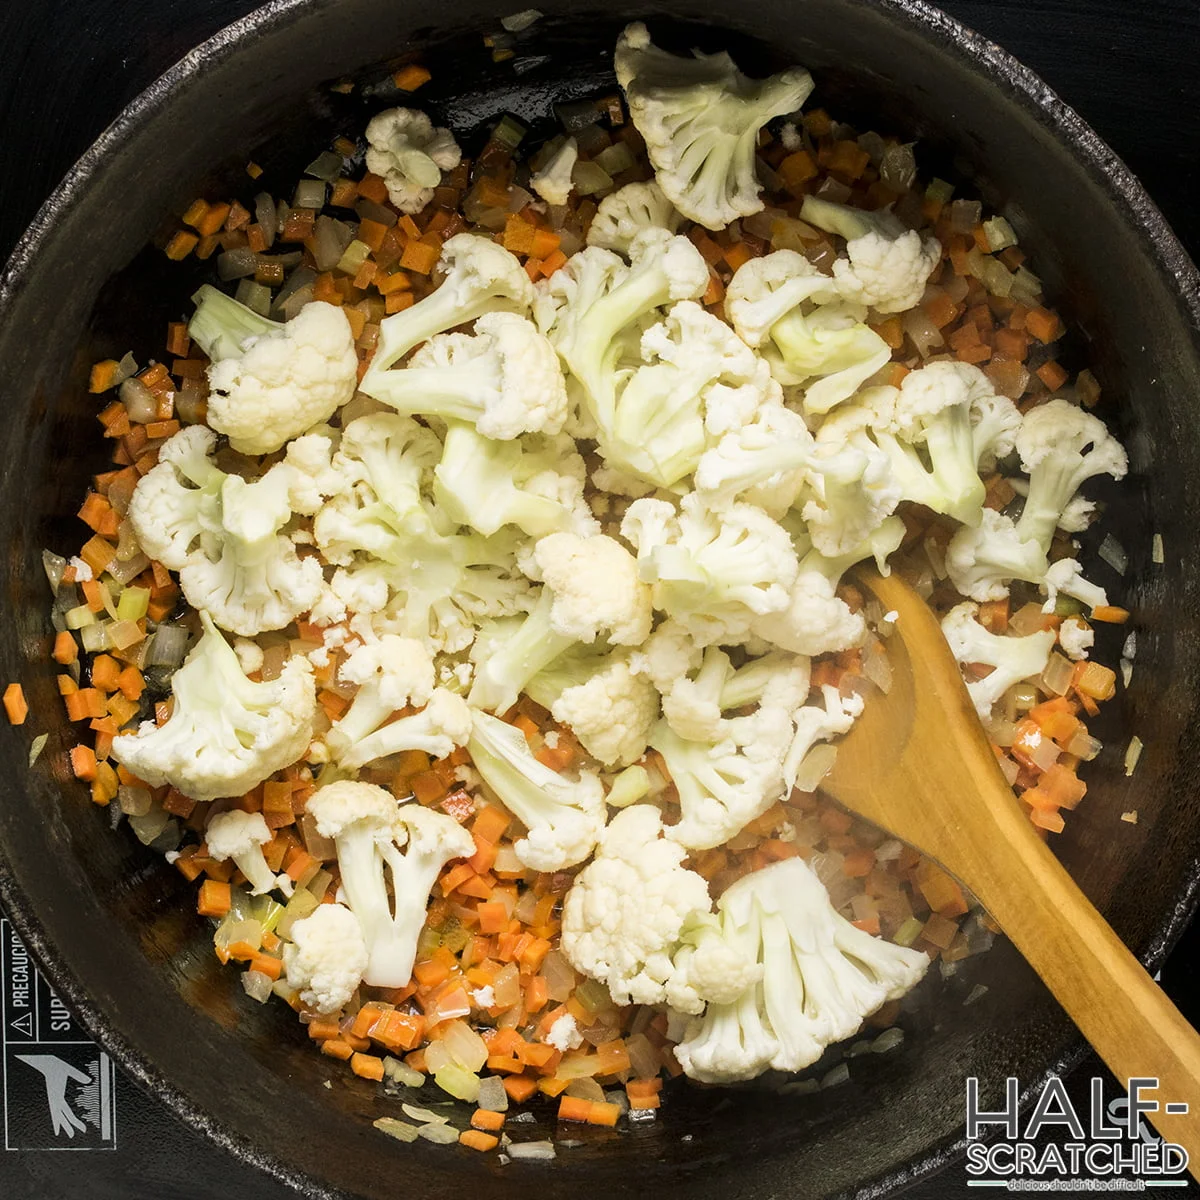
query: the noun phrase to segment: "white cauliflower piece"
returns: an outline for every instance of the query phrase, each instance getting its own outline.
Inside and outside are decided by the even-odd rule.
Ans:
[[[391,201],[402,213],[419,213],[432,200],[434,189],[440,184],[443,171],[453,170],[461,162],[461,151],[449,129],[434,126],[427,115],[417,110],[398,107],[378,113],[368,124],[365,131],[368,144],[366,159],[367,170],[383,178]]]
[[[578,145],[575,138],[571,137],[565,140],[530,179],[530,185],[540,198],[552,205],[566,205],[574,186],[572,175],[578,156]]]
[[[813,83],[808,71],[796,67],[759,82],[743,76],[726,53],[679,58],[653,46],[644,23],[631,23],[620,35],[613,59],[618,81],[625,93],[633,123],[644,137],[659,187],[683,215],[711,229],[721,229],[739,217],[762,210],[755,160],[758,131],[772,118],[797,111],[812,91]]]
[[[387,371],[374,378],[363,390],[402,414],[472,422],[479,433],[489,438],[508,440],[525,433],[560,433],[567,417],[567,392],[555,349],[529,319],[510,312],[485,313],[476,322],[473,335],[459,333],[439,334],[414,353],[405,369]]]
[[[281,448],[285,443],[328,419],[355,394],[358,363],[351,326],[341,307],[312,301],[287,323],[243,344],[241,354],[222,358],[208,366],[209,391],[207,423],[216,431],[227,435],[234,449],[249,455],[269,454]],[[198,293],[204,306],[223,294],[208,286]]]
[[[654,180],[627,184],[604,197],[600,202],[588,230],[586,243],[590,246],[599,246],[624,255],[628,253],[634,237],[645,228],[656,227],[675,233],[683,219]]]
[[[210,818],[205,829],[205,843],[210,857],[219,862],[232,859],[251,887],[251,895],[266,895],[278,887],[288,895],[292,893],[292,881],[287,875],[274,875],[266,862],[263,848],[274,836],[261,812],[248,812],[233,808]]]
[[[161,727],[145,721],[136,734],[122,734],[113,740],[113,756],[136,776],[154,787],[170,784],[189,797],[202,802],[246,793],[274,772],[299,760],[311,740],[316,706],[311,664],[299,655],[287,660],[278,679],[255,683],[241,672],[236,653],[216,628],[207,612],[200,613],[204,634],[172,677],[173,715]]]
[[[298,990],[304,1004],[324,1014],[338,1013],[345,1008],[360,985],[368,963],[368,954],[362,931],[354,914],[342,904],[321,904],[307,917],[295,922],[291,929],[291,943],[284,946],[283,957],[288,985]]]

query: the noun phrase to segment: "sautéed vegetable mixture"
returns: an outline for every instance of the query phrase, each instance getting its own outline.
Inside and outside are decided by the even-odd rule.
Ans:
[[[1038,828],[1056,833],[1087,791],[1077,769],[1101,748],[1085,724],[1115,689],[1114,671],[1089,660],[1095,624],[1129,617],[1082,574],[1073,537],[1099,515],[1080,486],[1127,470],[1125,452],[1096,415],[1097,381],[1059,363],[1062,326],[1008,223],[938,179],[918,183],[913,147],[805,107],[814,83],[802,67],[751,81],[723,54],[674,57],[632,23],[616,44],[617,93],[560,108],[561,133],[529,148],[523,124],[502,114],[474,159],[416,106],[429,72],[410,64],[392,79],[404,100],[316,157],[290,196],[195,201],[165,252],[214,266],[187,321],[169,325],[162,361],[105,360],[91,371],[115,465],[97,477],[78,514],[92,533],[70,560],[48,553],[60,688],[69,718],[87,731],[69,756],[75,776],[197,887],[197,907],[251,999],[291,1004],[319,1052],[383,1086],[381,1130],[529,1158],[554,1157],[554,1144],[508,1137],[518,1106],[553,1103],[561,1120],[605,1126],[655,1119],[665,1077],[724,1083],[807,1068],[866,1026],[877,1050],[898,1042],[898,1003],[936,959],[951,965],[991,943],[988,919],[938,867],[822,798],[819,785],[859,712],[890,685],[890,619],[847,574],[860,561],[905,573],[937,611],[1005,774]],[[466,1129],[422,1105],[449,1096],[477,1106]],[[26,719],[16,684],[4,696],[11,720]]]

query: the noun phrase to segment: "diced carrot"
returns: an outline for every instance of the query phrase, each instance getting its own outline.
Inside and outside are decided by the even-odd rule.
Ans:
[[[575,1097],[562,1095],[557,1115],[559,1120],[586,1123],[590,1120],[592,1107],[594,1102]]]
[[[92,748],[82,743],[72,748],[70,752],[70,760],[73,773],[75,777],[81,780],[90,782],[96,778],[97,768],[96,756]]]
[[[120,676],[121,666],[108,654],[99,654],[93,659],[91,667],[91,678],[93,686],[105,691],[111,691],[117,688]]]
[[[541,269],[541,274],[543,278],[548,278],[567,263],[567,255],[560,249],[555,249],[550,255],[546,256],[542,262]]]
[[[630,1069],[630,1059],[623,1039],[619,1038],[608,1042],[601,1043],[596,1047],[597,1067],[596,1073],[602,1075],[614,1074]]]
[[[533,257],[544,260],[559,249],[561,238],[560,234],[552,230],[541,228],[535,228],[530,252]]]
[[[538,975],[531,978],[525,989],[525,1008],[528,1013],[535,1013],[544,1008],[549,999],[548,992],[548,984],[544,976]]]
[[[776,169],[785,189],[794,196],[798,197],[804,194],[804,184],[818,175],[818,166],[807,150],[798,150],[784,158]]]
[[[616,1125],[621,1115],[621,1107],[615,1103],[597,1102],[591,1102],[588,1114],[585,1119],[588,1124],[611,1127]],[[563,1118],[560,1108],[560,1119],[573,1119],[571,1118]]]
[[[884,341],[891,349],[896,350],[903,346],[904,336],[901,318],[897,316],[891,316],[871,326],[871,327]]]
[[[394,292],[412,291],[412,282],[408,275],[401,269],[382,277],[377,276],[374,281],[374,286],[382,295],[389,296]]]
[[[339,1037],[325,1040],[321,1043],[321,1053],[348,1062],[355,1054],[353,1047],[345,1040]]]
[[[1029,336],[1023,332],[1003,328],[995,331],[994,338],[994,346],[997,353],[1019,362],[1024,361],[1028,353]]]
[[[708,286],[702,298],[702,305],[711,306],[720,303],[724,296],[724,286],[715,271],[710,268],[709,281]]]
[[[282,972],[282,959],[271,955],[258,953],[250,960],[249,969],[265,975],[274,980],[278,980]]]
[[[484,934],[490,934],[499,933],[506,930],[508,922],[508,913],[504,904],[499,901],[489,901],[479,905],[476,911],[480,922],[480,931]]]
[[[1100,664],[1084,660],[1077,664],[1072,677],[1071,685],[1080,696],[1097,701],[1103,701],[1111,698],[1115,692],[1115,673],[1110,669]]]
[[[1105,623],[1124,624],[1129,620],[1131,614],[1128,609],[1109,605],[1101,605],[1092,610],[1091,616],[1093,620]]]
[[[197,911],[200,916],[222,917],[228,914],[231,908],[231,889],[229,884],[219,882],[209,879],[202,884],[199,891]]]
[[[410,241],[403,251],[400,260],[400,266],[405,269],[414,271],[419,274],[428,276],[440,257],[440,249],[418,241]]]
[[[384,1074],[383,1061],[380,1057],[359,1052],[353,1054],[350,1061],[352,1072],[360,1077],[376,1081],[382,1081]]]
[[[483,1109],[476,1109],[471,1118],[471,1125],[477,1129],[488,1131],[495,1131],[504,1127],[505,1119],[504,1113]]]
[[[94,393],[101,393],[108,390],[114,386],[116,373],[119,365],[118,360],[108,359],[95,363],[91,369],[89,379],[89,392]]]
[[[78,660],[78,645],[72,633],[64,630],[57,633],[54,642],[52,653],[53,660],[61,665],[67,665]]]
[[[1069,377],[1068,372],[1055,360],[1049,360],[1041,365],[1035,372],[1038,377],[1051,392],[1055,392],[1064,386]]]
[[[165,252],[168,258],[174,261],[181,261],[189,255],[199,242],[199,237],[195,234],[190,233],[181,230],[174,234],[165,247]]]
[[[340,1030],[338,1019],[321,1017],[313,1020],[307,1026],[309,1039],[321,1041],[338,1037]]]
[[[3,694],[3,703],[10,725],[20,725],[24,723],[28,714],[28,706],[20,683],[13,682],[8,685]]]
[[[439,881],[443,895],[448,895],[455,890],[463,883],[475,877],[477,872],[468,862],[461,862],[444,874]]]
[[[415,303],[415,294],[411,291],[397,291],[388,295],[385,300],[385,312],[388,316],[405,310]]]
[[[231,204],[223,202],[208,205],[206,210],[200,218],[193,226],[201,236],[209,236],[215,234],[223,227],[231,209]]]
[[[979,621],[988,631],[997,634],[1002,634],[1007,631],[1009,620],[1009,601],[1006,596],[1003,600],[983,602],[980,606],[979,613]]]
[[[336,207],[353,207],[359,193],[357,185],[354,180],[344,177],[339,177],[332,185],[329,203]],[[363,240],[361,236],[361,228],[358,237]]]
[[[435,803],[447,794],[448,788],[442,780],[435,772],[427,770],[413,776],[410,780],[410,787],[413,794],[419,803],[428,806]]]
[[[394,72],[392,78],[395,85],[399,90],[410,92],[414,91],[432,78],[429,70],[419,64],[409,64]]]
[[[477,1151],[485,1152],[495,1149],[500,1140],[495,1136],[477,1129],[463,1130],[459,1137],[459,1143]]]
[[[488,805],[477,814],[472,824],[471,831],[478,838],[493,844],[497,844],[511,823],[512,818],[494,805]]]
[[[736,272],[742,265],[754,256],[745,242],[740,242],[732,245],[723,251],[724,260],[731,270]]]
[[[661,1099],[656,1093],[644,1096],[629,1096],[629,1106],[631,1110],[644,1110],[657,1109],[661,1107]]]
[[[1062,324],[1057,314],[1043,307],[1039,306],[1030,310],[1025,319],[1025,326],[1028,331],[1041,342],[1047,344],[1057,339],[1062,334]]]
[[[435,959],[428,959],[417,963],[413,969],[413,978],[423,987],[428,989],[436,987],[447,979],[450,973],[449,968],[443,963]]]

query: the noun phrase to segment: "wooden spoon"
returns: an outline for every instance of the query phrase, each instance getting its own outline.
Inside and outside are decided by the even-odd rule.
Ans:
[[[859,569],[857,579],[898,621],[886,645],[894,677],[889,692],[870,697],[860,718],[840,746],[835,764],[821,787],[836,800],[942,864],[976,896],[1037,973],[1121,1083],[1135,1077],[1158,1077],[1160,1090],[1143,1094],[1159,1103],[1159,1112],[1147,1115],[1162,1136],[1187,1150],[1193,1175],[1200,1169],[1200,1037],[1103,919],[1036,832],[1002,774],[934,613],[896,572],[885,579],[873,570]],[[1167,1102],[1188,1104],[1188,1115],[1167,1114]]]

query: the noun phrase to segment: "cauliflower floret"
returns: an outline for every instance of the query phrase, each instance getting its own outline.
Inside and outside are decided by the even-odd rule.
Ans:
[[[488,714],[476,711],[473,715],[474,728],[467,749],[480,776],[506,806],[525,826],[528,833],[514,844],[517,857],[525,865],[537,871],[557,871],[583,862],[591,853],[604,826],[606,816],[603,787],[598,777],[590,771],[581,771],[577,779],[571,779],[543,765],[534,756],[522,731]]]
[[[1055,528],[1084,482],[1093,476],[1107,474],[1118,480],[1123,478],[1128,468],[1127,454],[1100,419],[1062,398],[1056,398],[1032,409],[1026,414],[1015,440],[1022,467],[1030,476],[1028,494],[1016,528],[1022,540],[1035,539],[1043,550],[1048,550]]]
[[[941,247],[935,238],[923,239],[914,230],[907,230],[891,213],[874,213],[807,196],[801,209],[801,219],[828,232],[839,234],[847,239],[847,258],[838,258],[833,265],[834,278],[845,299],[875,308],[880,313],[903,312],[916,306],[922,298],[928,278],[941,259]]]
[[[613,252],[594,246],[573,254],[566,265],[538,285],[533,318],[555,347],[578,387],[581,405],[603,441],[613,441],[618,387],[623,376],[617,370],[622,357],[635,358],[644,323],[661,307],[676,301],[700,298],[708,287],[709,269],[696,247],[687,239],[658,228],[645,228],[632,239],[628,265]]]
[[[808,481],[808,494],[801,510],[811,539],[820,552],[836,558],[847,553],[872,535],[895,510],[903,494],[886,451],[870,436],[868,425],[874,418],[872,408],[862,402],[842,406],[824,419],[817,435]]]
[[[995,668],[984,678],[968,682],[967,690],[981,718],[986,719],[990,716],[992,708],[1011,686],[1024,680],[1040,676],[1044,670],[1056,640],[1054,632],[1045,630],[1022,636],[993,634],[982,626],[976,618],[978,607],[974,602],[963,602],[951,609],[942,620],[942,630],[956,660],[961,664],[987,665]]]
[[[434,127],[428,116],[417,110],[398,107],[378,113],[368,124],[365,131],[368,144],[366,159],[367,169],[384,179],[391,202],[403,213],[418,213],[432,200],[434,189],[440,184],[443,171],[453,170],[461,162],[461,151],[448,128]]]
[[[312,738],[316,701],[311,665],[300,655],[287,660],[278,679],[256,683],[247,679],[239,667],[237,656],[205,612],[200,612],[203,635],[171,679],[174,705],[171,717],[161,727],[145,721],[136,734],[123,734],[113,739],[113,756],[139,778],[154,787],[168,784],[201,803],[247,792],[276,771],[299,760]]]
[[[837,688],[823,684],[821,703],[801,707],[792,711],[795,734],[783,763],[784,782],[789,792],[794,786],[800,767],[811,749],[819,742],[829,741],[848,732],[865,707],[861,695],[842,696]]]
[[[297,436],[324,421],[355,395],[358,363],[351,326],[341,307],[312,301],[287,323],[244,343],[241,353],[220,358],[209,366],[208,425],[227,436],[234,449],[249,456],[272,453]],[[237,303],[207,285],[197,293],[201,307],[216,303]]]
[[[526,694],[551,712],[554,718],[570,727],[589,754],[609,766],[626,766],[640,758],[645,751],[649,734],[658,716],[658,692],[650,681],[631,671],[626,653],[604,655],[569,653],[532,678],[525,688]]]
[[[540,540],[534,548],[531,568],[546,581],[539,599],[528,617],[515,629],[507,630],[475,658],[477,669],[469,700],[471,706],[495,712],[506,712],[531,678],[579,641],[591,645],[602,635],[615,645],[638,645],[648,637],[651,621],[650,589],[638,579],[636,564],[629,552],[613,539],[601,534],[584,538],[560,532]]]
[[[1059,593],[1080,601],[1091,610],[1109,605],[1107,595],[1103,588],[1090,582],[1083,577],[1081,567],[1077,559],[1068,558],[1057,561],[1049,566],[1041,582],[1041,589],[1048,595],[1042,610],[1047,613],[1054,612]]]
[[[798,67],[758,82],[741,75],[727,53],[680,58],[654,47],[644,24],[634,22],[626,27],[618,40],[613,62],[619,83],[626,95],[633,123],[644,138],[659,186],[683,215],[711,229],[721,229],[737,218],[763,210],[755,161],[758,131],[772,118],[798,111],[814,85],[808,71]]]
[[[644,229],[650,227],[662,228],[673,234],[677,230],[683,219],[663,193],[657,183],[652,180],[628,184],[602,198],[588,230],[587,245],[598,246],[623,254],[628,254],[633,238]]]
[[[965,596],[980,602],[1003,599],[1007,595],[1010,582],[1014,579],[1040,583],[1048,570],[1045,552],[1034,539],[1024,540],[1011,519],[995,510],[984,508],[979,526],[959,529],[948,543],[945,559],[946,570],[956,589]]]
[[[453,421],[447,427],[441,461],[435,471],[435,497],[449,518],[488,536],[510,523],[535,538],[567,529],[584,535],[599,531],[582,493],[587,470],[570,437],[497,441],[483,436],[473,426]]]
[[[354,914],[342,904],[321,904],[307,917],[295,922],[291,928],[291,943],[284,946],[283,957],[289,986],[298,990],[303,1004],[327,1014],[340,1012],[350,1001],[360,984],[368,963],[368,954],[362,931]]]
[[[567,392],[555,349],[527,318],[508,312],[485,313],[475,324],[474,335],[455,333],[436,335],[412,356],[405,369],[387,371],[374,378],[364,391],[401,413],[473,423],[479,434],[506,441],[528,432],[560,433],[567,416]]]
[[[277,333],[282,327],[279,323],[257,313],[211,285],[204,285],[191,296],[195,309],[188,326],[188,335],[213,363],[232,357],[237,358],[241,356],[247,343]]]
[[[677,679],[694,671],[700,666],[703,650],[683,626],[670,619],[661,623],[645,642],[630,655],[630,668],[633,673],[647,677],[661,694],[666,694]]]
[[[701,645],[743,641],[757,617],[784,609],[799,566],[789,533],[758,508],[738,502],[716,512],[708,510],[695,492],[684,496],[678,513],[668,502],[647,498],[632,502],[622,522],[621,535],[636,547],[639,577],[651,583],[653,604],[683,626]]]
[[[720,921],[712,913],[696,911],[691,914],[680,932],[678,949],[673,956],[674,969],[665,986],[666,1004],[676,1012],[694,1015],[701,1013],[706,1004],[731,1004],[762,979],[763,967],[753,960],[742,947],[726,940],[722,935]]]
[[[288,896],[292,891],[292,880],[286,875],[276,876],[269,868],[262,849],[274,836],[261,812],[246,812],[235,809],[217,814],[210,819],[205,830],[205,843],[210,857],[219,862],[232,859],[251,887],[251,895],[266,895],[278,887]]]
[[[747,261],[735,272],[726,292],[725,314],[741,339],[754,348],[769,340],[773,326],[793,311],[806,303],[821,305],[834,302],[840,297],[833,281],[799,252],[783,249]]]
[[[616,1004],[656,1004],[664,1002],[674,970],[672,956],[679,948],[682,931],[694,912],[709,913],[711,906],[706,880],[681,865],[687,851],[664,831],[658,810],[651,805],[636,804],[619,812],[602,833],[594,859],[576,878],[563,903],[562,950],[575,969],[606,984]],[[702,969],[693,974],[691,994],[679,987],[674,990],[692,1012],[700,1012],[708,997],[696,994],[695,985],[707,982]]]
[[[307,811],[316,823],[319,834],[335,842],[342,889],[360,927],[368,952],[368,964],[361,978],[368,986],[398,988],[409,982],[431,890],[447,862],[476,853],[470,833],[451,817],[413,803],[401,804],[385,789],[362,782],[339,781],[317,789],[308,802]]]
[[[642,363],[632,371],[618,393],[611,431],[601,434],[599,452],[606,462],[668,488],[694,470],[704,451],[725,429],[740,427],[765,405],[782,410],[782,393],[767,367],[723,322],[692,301],[680,301],[670,309],[665,319],[646,330],[640,341]]]
[[[578,145],[575,138],[569,137],[546,159],[539,171],[531,176],[530,185],[540,198],[552,205],[566,205],[574,186],[572,175],[578,156]]]
[[[1068,657],[1075,661],[1086,659],[1095,639],[1094,630],[1080,617],[1067,617],[1058,629],[1058,641],[1061,648]]]
[[[194,607],[208,610],[217,625],[250,638],[264,631],[282,628],[311,607],[321,594],[323,581],[319,560],[298,558],[293,543],[281,531],[292,517],[289,496],[296,470],[281,462],[252,484],[218,469],[210,458],[216,439],[211,430],[199,425],[182,429],[160,449],[160,461],[138,482],[127,512],[142,549],[170,569],[178,570],[183,594]]]
[[[928,969],[929,959],[920,952],[885,942],[860,930],[837,913],[818,877],[800,858],[791,858],[743,877],[727,889],[718,903],[723,939],[762,967],[761,977],[730,1003],[710,1003],[702,1017],[693,1018],[675,1052],[688,1077],[715,1084],[753,1078],[769,1068],[796,1072],[818,1060],[826,1046],[854,1035],[869,1014],[912,989]]]
[[[867,630],[862,614],[853,612],[836,594],[837,583],[849,567],[867,558],[874,558],[880,569],[886,570],[886,558],[898,548],[905,534],[905,526],[900,517],[888,517],[863,543],[836,558],[827,557],[814,548],[802,556],[786,608],[756,617],[751,632],[779,647],[800,654],[811,655],[853,648],[861,644]]]
[[[419,344],[440,333],[468,323],[489,312],[527,313],[533,301],[533,288],[527,274],[513,254],[486,237],[466,233],[454,235],[443,244],[438,269],[444,273],[440,285],[419,302],[382,320],[376,351],[359,387],[370,396],[382,376]]]

